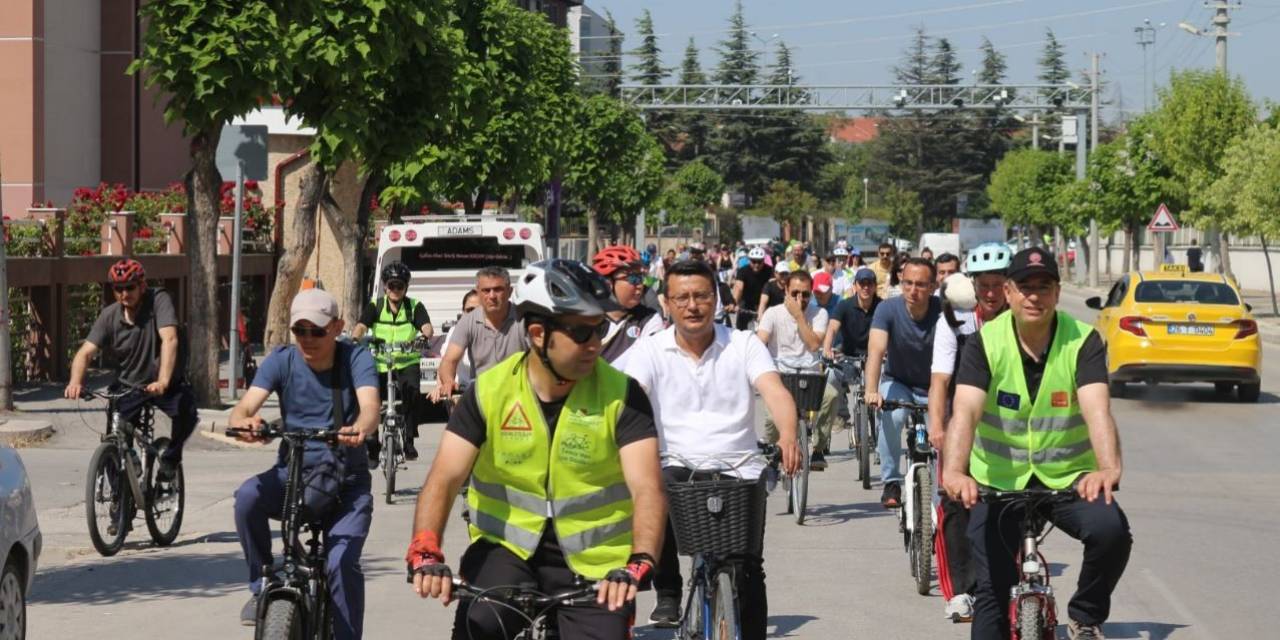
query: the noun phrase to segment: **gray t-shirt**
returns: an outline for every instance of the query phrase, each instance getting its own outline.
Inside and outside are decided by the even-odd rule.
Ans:
[[[523,329],[516,317],[514,305],[510,305],[507,317],[498,329],[491,328],[486,322],[483,307],[477,307],[462,317],[452,331],[449,343],[464,348],[470,356],[472,378],[497,363],[526,348]]]
[[[917,321],[910,316],[904,297],[899,296],[883,302],[877,307],[872,319],[871,328],[887,331],[889,335],[884,375],[917,389],[927,389],[930,384],[930,367],[932,360],[935,328],[941,313],[941,303],[938,298],[930,296],[928,309],[923,318]]]
[[[126,322],[123,308],[119,302],[115,302],[102,310],[92,327],[86,340],[101,349],[118,374],[120,380],[130,384],[142,386],[155,381],[159,373],[160,345],[158,328],[179,325],[172,299],[166,291],[159,289],[152,289],[143,294],[132,324]],[[185,350],[180,343],[178,356],[170,386],[184,379],[185,365]]]

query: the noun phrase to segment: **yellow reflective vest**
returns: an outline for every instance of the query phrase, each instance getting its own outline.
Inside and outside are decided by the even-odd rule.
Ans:
[[[1055,331],[1040,386],[1035,399],[1030,398],[1022,363],[1022,353],[1014,328],[1012,313],[1004,313],[981,328],[982,342],[991,373],[983,415],[977,427],[970,463],[971,476],[980,484],[1001,490],[1022,490],[1033,475],[1051,489],[1069,488],[1079,474],[1098,470],[1086,423],[1081,414],[1076,391],[1077,354],[1093,328],[1058,311]]]
[[[397,312],[392,314],[386,298],[379,298],[377,302],[378,317],[370,329],[372,335],[389,343],[410,342],[420,333],[413,325],[414,313],[418,302],[407,296],[402,299]],[[379,356],[375,359],[378,373],[386,373],[389,361],[397,371],[419,363],[421,355],[415,352]]]
[[[549,520],[571,570],[589,579],[602,580],[608,571],[625,565],[632,549],[633,503],[624,479],[615,433],[618,418],[626,399],[628,377],[598,358],[594,373],[577,382],[564,403],[552,438],[528,378],[526,352],[511,356],[478,376],[475,396],[486,423],[486,439],[475,462],[467,498],[471,514],[469,530],[472,542],[483,539],[500,544],[524,560],[535,552]]]

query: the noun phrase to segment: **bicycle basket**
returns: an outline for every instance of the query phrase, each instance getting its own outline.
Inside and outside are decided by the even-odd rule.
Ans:
[[[667,483],[669,509],[679,554],[686,555],[713,553],[718,555],[739,554],[759,555],[762,551],[764,529],[766,496],[763,484],[755,480],[722,479]]]
[[[827,378],[825,374],[805,373],[782,373],[781,377],[784,384],[794,398],[798,411],[802,413],[819,411],[821,406]]]

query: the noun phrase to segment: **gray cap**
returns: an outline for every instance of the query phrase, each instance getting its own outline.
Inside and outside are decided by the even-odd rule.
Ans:
[[[290,312],[290,324],[293,325],[302,320],[308,321],[319,327],[325,327],[339,315],[337,304],[333,296],[324,290],[312,288],[299,292],[292,301]]]

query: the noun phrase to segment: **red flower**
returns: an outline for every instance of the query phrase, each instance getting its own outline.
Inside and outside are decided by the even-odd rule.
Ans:
[[[255,190],[259,188],[259,184],[257,180],[250,179],[245,181],[244,185],[246,190]]]
[[[138,238],[147,239],[152,238],[153,234],[152,230],[148,227],[143,227],[138,230],[137,234]]]

